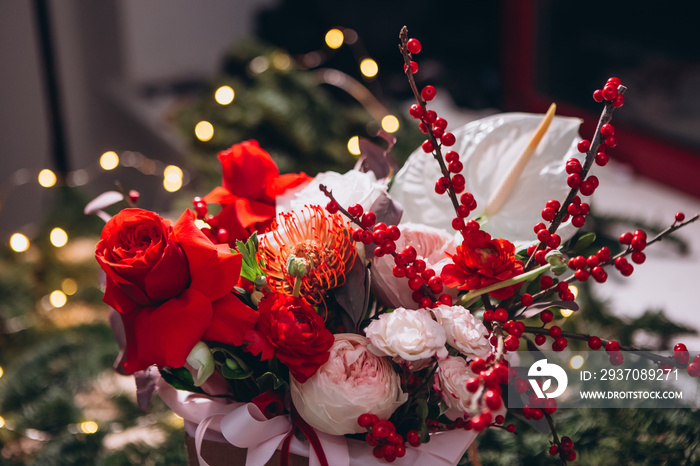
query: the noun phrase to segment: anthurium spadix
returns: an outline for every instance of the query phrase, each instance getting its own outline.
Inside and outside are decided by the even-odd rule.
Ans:
[[[466,190],[474,195],[478,205],[470,217],[480,221],[482,228],[496,238],[505,238],[516,244],[534,243],[536,239],[532,227],[541,220],[540,213],[549,199],[562,201],[568,193],[565,166],[567,159],[580,155],[576,147],[581,119],[566,117],[553,117],[548,125],[544,124],[545,116],[539,114],[503,113],[477,120],[453,131],[457,143],[448,149],[457,151],[464,166],[462,173],[466,180]],[[435,193],[434,184],[442,175],[438,164],[432,156],[419,148],[409,158],[397,175],[390,192],[391,197],[404,206],[403,222],[421,223],[451,231],[451,221],[456,216],[447,196]],[[573,235],[575,229],[567,222],[557,232],[564,240]]]

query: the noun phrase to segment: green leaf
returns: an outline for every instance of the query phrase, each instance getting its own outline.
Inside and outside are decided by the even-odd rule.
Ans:
[[[261,391],[262,392],[279,389],[281,387],[286,387],[288,385],[286,381],[278,377],[275,373],[271,372],[266,372],[261,376],[256,379],[257,384]]]
[[[245,243],[239,240],[236,241],[236,250],[240,253],[242,257],[241,276],[254,283],[258,277],[265,276],[257,261],[258,242],[257,233],[253,233]]]
[[[596,240],[596,234],[592,231],[581,236],[577,241],[574,248],[577,252],[582,252]]]
[[[160,370],[160,374],[167,383],[179,390],[183,390],[198,393],[206,393],[200,388],[195,386],[193,377],[189,370],[183,367],[178,368],[173,368],[169,369],[165,368]]]

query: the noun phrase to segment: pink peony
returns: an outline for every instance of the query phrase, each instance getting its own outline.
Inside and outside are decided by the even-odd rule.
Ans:
[[[404,403],[409,396],[401,391],[400,377],[393,369],[388,359],[379,357],[368,351],[369,339],[355,334],[336,334],[334,343],[330,350],[330,358],[317,372],[303,384],[290,376],[290,391],[293,403],[301,417],[315,429],[334,435],[365,432],[365,428],[358,426],[357,419],[361,414],[368,413],[375,414],[381,419],[388,419],[398,407]]]
[[[440,305],[432,310],[437,320],[445,330],[447,339],[447,344],[458,350],[469,359],[478,358],[486,358],[492,349],[492,347],[488,340],[489,332],[480,320],[476,318],[466,309],[460,306],[452,306]]]

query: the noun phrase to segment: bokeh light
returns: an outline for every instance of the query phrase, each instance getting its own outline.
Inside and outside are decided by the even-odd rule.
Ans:
[[[375,60],[370,58],[366,58],[361,61],[360,66],[360,70],[362,74],[366,77],[371,78],[377,75],[378,71],[378,66]]]
[[[67,278],[62,281],[61,286],[62,291],[67,295],[71,296],[75,294],[78,290],[78,286],[77,281],[71,278]]]
[[[48,169],[44,169],[40,171],[38,177],[38,181],[41,186],[47,188],[54,186],[56,184],[57,178],[53,171]]]
[[[79,428],[82,433],[89,434],[93,434],[97,432],[99,428],[97,423],[93,421],[85,421],[85,422],[80,423]]]
[[[53,246],[57,247],[61,247],[65,246],[68,241],[68,236],[66,232],[62,228],[56,227],[50,233],[50,241]]]
[[[235,94],[234,90],[229,86],[225,85],[218,88],[215,93],[215,101],[221,105],[228,105],[234,100]]]
[[[67,300],[67,296],[63,291],[59,290],[54,290],[49,296],[49,301],[53,307],[58,308],[62,307],[66,304]]]
[[[3,417],[1,415],[0,418],[0,428],[4,427],[5,425],[5,421]]]
[[[26,251],[29,247],[30,243],[28,238],[24,235],[20,233],[14,233],[10,238],[10,246],[13,251],[17,252],[21,252]]]
[[[342,46],[344,39],[344,35],[342,31],[338,29],[331,29],[326,33],[325,38],[325,42],[328,47],[332,49],[337,49]]]
[[[399,121],[397,117],[393,115],[387,115],[381,120],[381,125],[384,130],[389,133],[395,133],[399,128]]]
[[[585,360],[584,359],[581,355],[577,355],[573,357],[572,357],[569,364],[571,368],[576,369],[580,369],[583,365]]]
[[[358,136],[354,136],[349,139],[349,140],[347,144],[348,151],[353,155],[357,155],[356,156],[360,155],[359,141],[359,137]]]
[[[164,177],[163,184],[166,191],[170,192],[174,192],[178,190],[182,187],[183,183],[183,171],[178,167],[174,165],[168,165],[164,170]]]
[[[211,140],[214,134],[214,130],[213,126],[210,122],[206,121],[200,121],[195,127],[195,136],[201,141],[205,142]]]
[[[117,153],[113,151],[107,151],[101,155],[99,163],[102,169],[107,170],[111,170],[115,168],[119,165],[119,157]]]

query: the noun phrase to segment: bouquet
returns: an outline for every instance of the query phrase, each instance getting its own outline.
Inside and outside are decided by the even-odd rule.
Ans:
[[[574,246],[593,241],[590,235],[577,234],[589,213],[588,200],[600,183],[590,170],[608,164],[608,151],[617,144],[611,115],[624,104],[625,85],[612,77],[592,97],[604,106],[598,127],[589,140],[578,138],[579,119],[554,117],[554,106],[544,115],[500,114],[448,131],[448,122],[428,107],[437,92],[430,84],[419,91],[414,81],[421,44],[403,29],[399,38],[406,73],[417,102],[408,109],[427,139],[398,172],[393,167],[390,136],[387,149],[365,143],[365,152],[354,169],[346,173],[325,172],[312,178],[304,173],[281,175],[269,154],[255,141],[243,141],[218,154],[223,170],[223,185],[201,198],[174,223],[132,205],[108,220],[95,254],[106,275],[105,302],[118,312],[117,324],[125,347],[118,367],[137,376],[140,395],[147,398],[157,386],[160,396],[185,419],[199,451],[204,439],[214,435],[248,451],[247,464],[265,464],[278,448],[284,465],[292,451],[323,465],[400,461],[406,464],[456,464],[479,433],[490,427],[516,432],[508,417],[515,414],[533,422],[545,418],[551,431],[550,454],[566,462],[578,458],[572,438],[558,435],[551,417],[558,410],[555,398],[537,396],[549,386],[527,385],[515,369],[520,346],[564,351],[571,339],[584,340],[592,351],[604,349],[613,367],[625,360],[620,343],[595,336],[565,332],[553,322],[558,309],[578,310],[570,284],[579,281],[605,282],[611,272],[629,276],[645,259],[645,249],[695,219],[676,213],[667,229],[653,239],[641,230],[621,235],[622,251],[614,256],[606,246],[584,258]],[[692,377],[700,376],[700,362],[679,343],[672,357],[644,353],[661,368],[683,368]],[[530,401],[519,410],[507,405],[507,389],[524,395]]]

